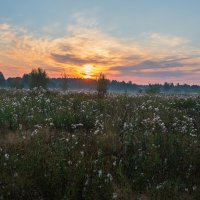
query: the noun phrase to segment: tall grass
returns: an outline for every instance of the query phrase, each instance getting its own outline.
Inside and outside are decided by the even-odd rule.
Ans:
[[[200,97],[186,96],[142,95],[133,96],[123,95],[110,95],[105,98],[99,98],[95,94],[85,93],[63,93],[56,91],[35,90],[31,91],[15,90],[1,90],[0,103],[0,199],[111,199],[199,199],[200,195],[200,144],[199,140],[200,130]]]

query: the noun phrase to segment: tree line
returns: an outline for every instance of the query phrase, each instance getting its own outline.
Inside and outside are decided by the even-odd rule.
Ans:
[[[40,87],[45,89],[49,88],[56,89],[61,89],[65,91],[69,89],[72,90],[85,90],[92,91],[96,90],[100,96],[104,96],[108,90],[112,92],[126,92],[149,93],[153,94],[158,93],[195,93],[200,91],[200,86],[197,85],[179,84],[168,83],[160,84],[138,85],[129,81],[128,82],[122,81],[117,81],[115,80],[109,81],[104,74],[100,73],[96,80],[92,79],[73,78],[69,78],[65,73],[59,78],[49,78],[47,73],[44,69],[38,68],[33,70],[28,74],[24,74],[22,77],[8,78],[6,80],[2,72],[0,72],[0,87],[3,88],[23,89],[21,88],[31,89],[36,87]]]
[[[64,73],[61,78],[57,79],[50,79],[47,74],[45,70],[41,68],[36,68],[38,69],[32,69],[31,73],[27,74],[25,74],[21,77],[10,78],[6,79],[5,78],[2,72],[0,72],[0,88],[7,88],[20,89],[27,88],[31,89],[36,88],[41,88],[45,89],[50,88],[59,88],[65,91],[69,89],[69,80],[68,76]],[[95,81],[95,89],[97,90],[98,96],[104,97],[106,93],[107,93],[109,80],[107,80],[104,74],[100,73],[98,77]],[[93,85],[93,81],[91,80],[90,79],[90,83],[91,87]],[[82,84],[80,84],[79,89],[80,87]]]

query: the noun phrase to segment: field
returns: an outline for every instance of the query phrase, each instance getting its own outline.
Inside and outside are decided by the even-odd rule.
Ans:
[[[0,199],[59,199],[65,199],[69,200],[76,199],[92,200],[111,199],[131,200],[138,199],[200,199],[200,100],[199,96],[179,95],[147,95],[143,94],[132,96],[125,94],[121,95],[111,94],[104,98],[98,98],[95,94],[85,93],[64,93],[57,91],[48,91],[35,89],[31,91],[27,90],[0,90]]]

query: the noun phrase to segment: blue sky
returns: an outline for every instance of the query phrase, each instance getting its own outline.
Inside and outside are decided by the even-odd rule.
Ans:
[[[23,46],[26,40],[26,46],[35,45],[33,54],[37,54],[37,49],[49,42],[49,45],[55,44],[53,52],[48,52],[50,58],[55,62],[53,63],[49,59],[48,63],[41,62],[39,57],[28,64],[30,68],[35,65],[42,65],[57,76],[64,68],[77,76],[84,64],[94,65],[94,72],[105,71],[109,77],[124,80],[132,79],[128,74],[133,74],[133,81],[140,82],[160,82],[162,71],[165,80],[180,82],[184,81],[198,83],[195,77],[198,71],[200,40],[200,30],[199,26],[200,16],[200,1],[196,0],[170,0],[166,1],[156,0],[149,1],[145,0],[57,0],[0,0],[0,24],[2,24],[0,40],[5,40],[5,31],[10,38],[11,32],[15,37],[11,43],[0,42],[0,48],[6,46],[9,50],[12,60],[7,62],[6,53],[1,50],[0,55],[1,61],[0,66],[0,70],[8,74],[10,69],[16,68],[20,72],[15,75],[20,75],[23,70],[22,64],[27,65],[27,61],[23,61],[22,56],[16,57],[22,59],[20,63],[15,63],[16,55],[10,52],[16,47],[16,40]],[[102,40],[102,43],[107,43],[109,47],[99,45],[101,48],[102,55],[98,47],[93,47],[94,53],[92,58],[90,50],[84,58],[74,51],[60,51],[61,47],[66,46],[72,49],[72,45],[79,45],[80,37],[87,36],[88,46],[90,42],[95,40],[91,34],[97,34],[98,40]],[[152,67],[148,66],[149,69],[137,71],[143,63],[151,63]],[[110,59],[108,55],[114,54],[113,63],[106,63],[106,59]],[[178,64],[171,61],[175,58],[184,58]],[[164,63],[170,60],[170,68],[165,68]],[[79,63],[66,61],[69,56],[70,53],[70,60],[82,61]],[[159,72],[158,70],[157,63],[163,66]],[[118,55],[122,55],[123,59],[114,59]],[[56,49],[58,39],[60,47]],[[125,52],[133,52],[126,56]],[[124,48],[119,53],[119,47]],[[24,49],[18,49],[22,54]],[[176,80],[173,75],[174,70],[176,75]],[[65,55],[65,59],[59,59]],[[130,59],[125,60],[125,57],[132,58]],[[95,59],[101,57],[100,61]],[[5,25],[9,26],[5,30]],[[185,57],[187,57],[187,61],[185,63]],[[177,68],[180,73],[177,73],[176,66]],[[53,65],[57,66],[54,70]],[[182,66],[182,71],[179,67]],[[154,66],[157,71],[154,71]]]
[[[187,0],[169,0],[167,1],[153,0],[148,1],[146,0],[75,0],[33,0],[0,0],[0,16],[1,22],[9,21],[16,24],[22,25],[31,30],[35,30],[39,31],[43,26],[50,26],[53,24],[58,24],[62,27],[67,25],[72,19],[75,13],[83,13],[88,17],[97,19],[100,26],[116,35],[130,37],[147,32],[162,32],[174,35],[177,35],[189,38],[192,41],[196,41],[200,42],[199,36],[200,32],[200,28],[198,31],[198,26],[200,19],[200,1],[196,0],[189,1]]]

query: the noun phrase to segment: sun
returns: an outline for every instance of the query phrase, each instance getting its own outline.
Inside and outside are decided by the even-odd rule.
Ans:
[[[89,64],[83,66],[83,70],[84,78],[91,78],[93,67],[93,65]]]

